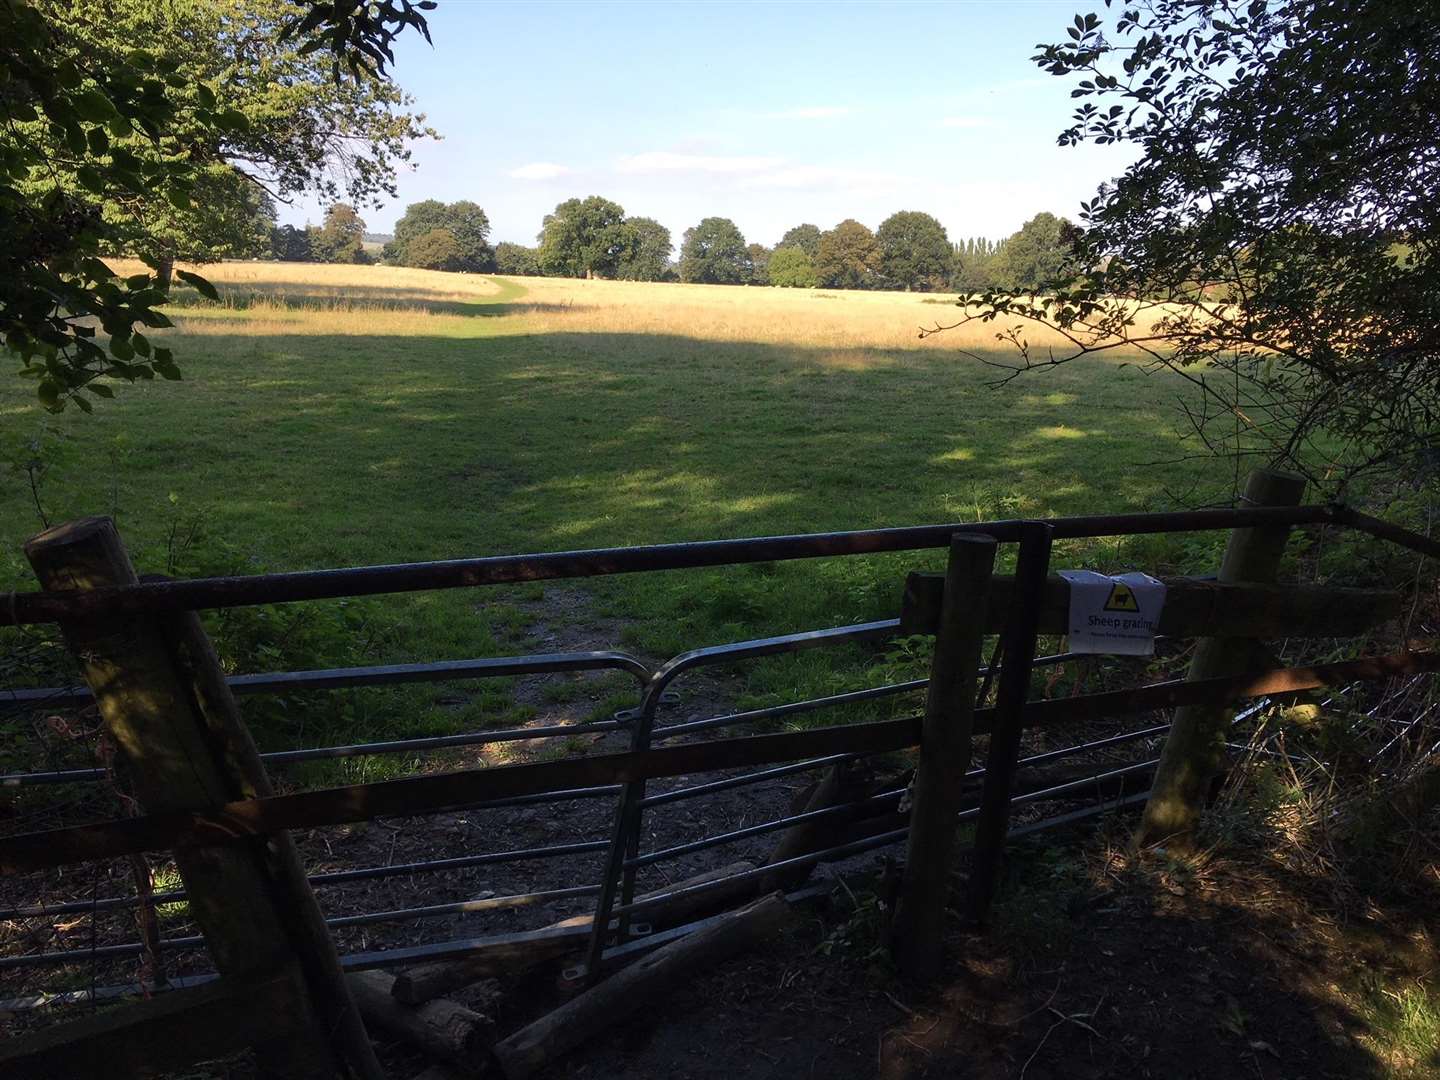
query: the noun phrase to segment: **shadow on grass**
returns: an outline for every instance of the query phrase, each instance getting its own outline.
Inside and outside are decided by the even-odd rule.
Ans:
[[[566,333],[464,337],[276,334],[173,336],[187,381],[120,388],[117,402],[87,419],[83,440],[127,440],[118,478],[57,464],[55,475],[76,481],[51,508],[57,518],[120,504],[130,511],[126,531],[164,541],[171,491],[181,506],[204,505],[216,531],[276,569],[937,523],[1149,509],[1189,478],[1176,466],[1145,470],[1142,463],[1167,455],[1168,393],[1112,366],[1076,362],[1047,378],[1048,395],[993,390],[985,367],[933,346],[893,349],[780,346],[656,334]],[[782,630],[812,619],[845,621],[898,591],[905,569],[938,562],[936,551],[852,560],[811,560],[812,569],[780,568],[772,581],[727,570],[728,586],[717,588],[708,629]],[[1069,544],[1056,557],[1106,568],[1125,564],[1124,544]],[[678,602],[669,579],[647,578],[662,609]],[[1164,570],[1165,553],[1150,539],[1144,569]],[[65,446],[80,465],[87,448]]]
[[[453,290],[415,285],[327,285],[321,282],[301,283],[286,280],[219,283],[220,304],[203,299],[194,288],[178,284],[172,292],[168,307],[191,311],[218,306],[235,311],[248,311],[260,308],[280,308],[293,311],[321,310],[334,307],[402,312],[410,311],[484,318],[570,310],[570,304],[523,302],[528,290],[516,281],[455,272]],[[465,286],[476,281],[485,281],[495,287],[494,293],[469,299]]]

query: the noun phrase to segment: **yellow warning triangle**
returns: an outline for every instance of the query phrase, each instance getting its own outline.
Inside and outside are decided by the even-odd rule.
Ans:
[[[1117,582],[1113,584],[1108,598],[1104,606],[1105,611],[1138,613],[1140,609],[1133,591],[1129,585]]]

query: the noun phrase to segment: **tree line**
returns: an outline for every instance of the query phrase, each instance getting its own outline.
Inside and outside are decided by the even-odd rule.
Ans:
[[[993,289],[1038,289],[1064,269],[1071,247],[1069,222],[1041,212],[1006,239],[969,238],[955,243],[935,217],[919,211],[898,211],[873,230],[850,218],[826,231],[807,223],[790,228],[773,248],[747,241],[737,224],[725,217],[708,217],[683,233],[677,261],[670,230],[649,217],[629,217],[617,202],[597,196],[567,199],[545,217],[534,248],[508,241],[489,245],[490,221],[474,201],[410,203],[381,255],[388,264],[447,271],[490,272],[514,276],[558,276],[693,283],[771,285],[779,287],[981,292]],[[289,261],[371,262],[362,244],[364,224],[350,205],[332,205],[320,227],[271,227],[270,257]]]

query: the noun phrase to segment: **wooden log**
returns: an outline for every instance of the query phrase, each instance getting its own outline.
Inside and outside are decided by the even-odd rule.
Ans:
[[[38,1080],[74,1080],[81,1077],[146,1077],[184,1067],[204,1058],[220,1057],[259,1044],[272,1043],[305,1024],[306,1004],[297,978],[288,974],[262,978],[226,977],[196,988],[178,990],[8,1039],[0,1044],[0,1076]]]
[[[1166,843],[1181,850],[1189,848],[1209,789],[1220,772],[1225,756],[1224,744],[1233,711],[1227,704],[1204,704],[1178,709],[1170,731],[1136,837],[1138,844]],[[1237,529],[1231,534],[1219,574],[1220,583],[1273,583],[1291,531],[1288,526]],[[1254,661],[1254,643],[1242,637],[1217,637],[1203,639],[1196,648],[1187,678],[1197,682],[1236,673]],[[1251,474],[1245,491],[1244,503],[1253,506],[1299,506],[1305,485],[1304,478],[1264,468]]]
[[[474,1072],[483,1070],[494,1041],[494,1025],[492,1020],[457,1003],[443,998],[432,999],[418,1006],[409,1006],[397,1000],[391,992],[395,977],[383,971],[351,972],[346,978],[362,1015],[368,1024],[416,1046],[431,1056]]]
[[[159,616],[114,617],[62,624],[67,643],[77,660],[139,802],[149,813],[209,809],[234,800],[268,797],[274,793],[207,636],[193,612]],[[299,859],[286,833],[226,847],[176,850],[175,856],[190,906],[218,970],[224,975],[258,976],[287,970],[297,963],[305,981],[304,1009],[311,1018],[278,1048],[259,1048],[272,1075],[332,1075],[342,1072],[372,1080],[384,1078],[345,985],[333,945]],[[90,590],[140,581],[111,518],[90,518],[49,529],[28,541],[24,550],[45,589]]]
[[[840,818],[830,818],[800,823],[784,831],[766,858],[765,864],[776,863],[832,845],[833,839],[846,822]],[[830,767],[813,787],[800,807],[791,809],[796,813],[817,811],[856,800],[860,797],[859,786],[851,780],[851,771],[844,761]],[[754,892],[791,891],[805,882],[814,869],[812,865],[780,871],[775,876],[762,878]]]
[[[403,1003],[415,1005],[491,977],[517,975],[545,963],[565,957],[581,948],[588,937],[593,920],[589,914],[562,920],[540,930],[504,935],[463,957],[418,965],[400,972],[393,982],[392,994]],[[733,888],[680,897],[646,912],[646,920],[661,926],[684,923],[727,906],[737,898],[753,893],[753,884],[746,880]],[[744,860],[700,874],[639,898],[650,899],[670,891],[711,882],[754,868],[752,863]]]
[[[1171,577],[1162,579],[1168,590],[1156,633],[1171,637],[1234,636],[1257,638],[1307,637],[1342,637],[1360,634],[1400,614],[1404,599],[1398,591],[1262,583]],[[907,577],[902,605],[901,634],[934,634],[939,621],[944,575],[931,572],[913,572]],[[1053,574],[1047,580],[1039,628],[1043,635],[1067,634],[1070,582]],[[988,633],[1002,631],[1015,585],[1013,576],[996,576],[991,583],[991,600],[985,615]]]
[[[756,901],[705,928],[665,946],[590,989],[496,1045],[493,1055],[507,1080],[523,1080],[557,1058],[694,977],[698,971],[755,946],[781,930],[792,918],[791,908],[778,893]]]
[[[920,743],[921,717],[760,736],[751,736],[555,762],[467,770],[238,801],[210,811],[177,812],[63,828],[0,838],[0,875],[179,846],[232,845],[242,838],[280,830],[338,825],[382,817],[432,813],[489,799],[603,784],[639,775],[654,778],[790,761],[839,753],[869,754],[910,748]],[[1023,714],[1027,728],[1135,714],[1199,703],[1232,702],[1264,695],[1286,695],[1319,688],[1440,671],[1440,651],[1402,652],[1342,662],[1281,669],[1195,681],[1178,680],[1063,699],[1027,702]],[[989,732],[994,709],[978,709],[974,715],[974,734]]]
[[[943,956],[941,946],[951,858],[964,779],[970,762],[973,719],[987,605],[997,544],[988,537],[956,536],[952,541],[926,703],[904,875],[895,915],[890,930],[892,951],[901,974],[914,979],[931,979],[939,972]]]

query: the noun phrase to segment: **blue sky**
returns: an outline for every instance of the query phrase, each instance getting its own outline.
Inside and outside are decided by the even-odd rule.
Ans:
[[[1126,165],[1128,150],[1112,147],[1058,148],[1054,138],[1070,116],[1069,83],[1042,73],[1028,59],[1038,41],[1062,38],[1077,1],[1020,3],[506,3],[442,0],[430,16],[434,49],[412,36],[397,51],[396,77],[444,139],[416,145],[413,170],[404,170],[395,202],[363,213],[372,231],[388,231],[407,203],[426,198],[475,200],[492,221],[492,239],[533,244],[544,214],[565,198],[599,193],[669,226],[675,239],[706,215],[730,216],[750,240],[772,245],[789,226],[810,221],[825,229],[850,216],[873,228],[896,209],[924,210],[938,217],[953,237],[1007,235],[1040,210],[1075,216],[1079,201]],[[319,220],[318,208],[304,204],[282,210],[282,221]]]

